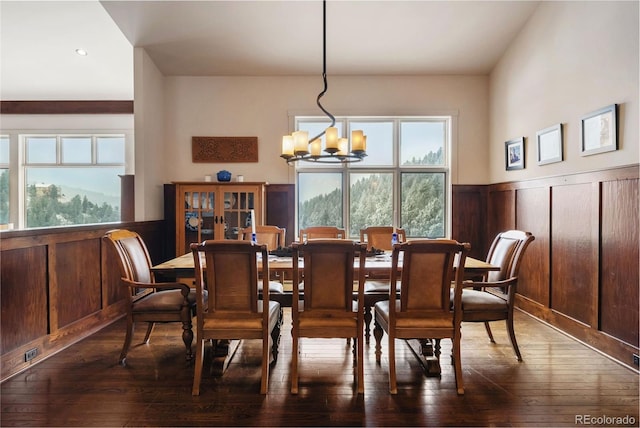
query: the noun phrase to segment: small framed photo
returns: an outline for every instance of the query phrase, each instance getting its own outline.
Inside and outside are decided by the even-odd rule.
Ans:
[[[548,128],[541,130],[536,133],[537,145],[537,159],[538,165],[551,164],[549,163],[561,162],[563,159],[563,149],[562,126],[561,124],[557,124]]]
[[[505,158],[506,170],[511,170],[524,169],[525,165],[525,157],[524,136],[519,138],[515,139],[505,142]]]
[[[613,104],[593,112],[581,118],[581,132],[582,138],[581,155],[584,156],[611,151],[618,150],[617,133],[617,105]]]

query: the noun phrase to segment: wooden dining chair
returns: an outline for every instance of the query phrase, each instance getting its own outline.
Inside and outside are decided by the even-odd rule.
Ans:
[[[454,294],[459,295],[462,290],[465,258],[470,248],[470,244],[462,244],[452,240],[439,239],[435,240],[419,239],[395,245],[392,254],[392,264],[389,299],[375,303],[374,310],[376,347],[375,352],[377,364],[381,362],[381,340],[385,331],[388,337],[389,367],[389,389],[391,394],[397,394],[396,364],[395,345],[396,339],[433,339],[437,341],[435,356],[439,359],[439,339],[452,338],[453,360],[457,393],[464,394],[460,349],[460,338],[461,308],[460,299],[454,298],[454,305],[451,306],[450,290],[453,282]],[[398,274],[397,266],[402,255],[401,285],[398,295],[396,282]]]
[[[256,241],[260,244],[266,245],[269,252],[285,246],[285,241],[286,229],[273,225],[255,225],[256,235]],[[251,240],[252,236],[252,227],[247,227],[238,230],[238,240]]]
[[[392,235],[394,231],[394,228],[390,226],[370,226],[360,230],[360,242],[363,242],[367,244],[367,249],[369,252],[373,248],[391,252],[393,248],[392,241]],[[406,242],[406,234],[404,229],[400,228],[395,228],[398,238],[398,243]]]
[[[121,273],[121,282],[128,290],[129,301],[126,308],[127,330],[119,361],[122,366],[126,365],[126,357],[133,338],[135,322],[148,322],[148,327],[142,343],[148,344],[155,323],[178,322],[182,323],[182,338],[186,348],[187,360],[192,358],[191,344],[193,340],[192,319],[196,311],[196,298],[195,291],[185,284],[177,282],[157,283],[151,269],[152,265],[148,250],[141,236],[136,232],[123,229],[115,229],[107,232],[102,238],[109,248],[115,250]]]
[[[525,251],[535,238],[530,232],[515,230],[508,230],[497,235],[492,243],[488,253],[486,261],[496,266],[500,266],[500,271],[490,271],[482,281],[475,281],[466,283],[461,295],[462,322],[483,322],[491,343],[495,342],[489,323],[492,321],[505,320],[510,340],[518,361],[523,361],[517,342],[514,328],[513,311],[519,271]]]
[[[372,317],[371,309],[376,302],[388,299],[390,275],[386,274],[379,274],[369,274],[365,280],[364,291],[364,316],[365,328],[364,337],[367,344],[370,342],[370,328]],[[392,240],[392,235],[395,229],[391,226],[371,226],[360,230],[360,242],[366,243],[369,252],[374,248],[379,250],[383,250],[389,252],[393,249]],[[404,229],[400,228],[396,228],[398,243],[406,242],[406,234]]]
[[[324,239],[331,238],[346,239],[347,237],[345,229],[333,226],[312,226],[300,230],[299,238],[300,242],[305,242],[310,239]]]
[[[292,338],[291,393],[298,394],[298,375],[299,341],[302,337],[323,338],[342,338],[353,339],[355,376],[358,393],[364,393],[363,327],[362,299],[363,295],[364,269],[359,269],[357,279],[359,292],[356,301],[353,300],[354,272],[354,261],[357,256],[361,267],[365,265],[365,245],[350,240],[334,239],[316,239],[301,243],[292,243],[294,278],[299,278],[301,273],[298,258],[301,252],[304,258],[303,281],[300,287],[293,287],[292,311]]]
[[[247,241],[227,240],[208,240],[201,243],[194,243],[190,246],[194,259],[197,298],[205,303],[197,306],[196,333],[196,357],[192,395],[199,395],[203,365],[205,342],[209,340],[262,339],[262,349],[261,393],[266,395],[268,388],[269,367],[271,362],[276,360],[282,321],[280,303],[270,300],[269,293],[264,293],[263,299],[259,299],[258,282],[258,256],[262,257],[261,270],[263,287],[267,287],[269,269],[267,247]]]
[[[256,235],[256,242],[259,244],[266,245],[269,252],[285,246],[285,241],[286,229],[273,225],[255,225]],[[282,294],[284,291],[284,272],[270,271],[271,276],[269,284],[270,293],[275,293]],[[239,229],[238,234],[238,239],[248,241],[252,240],[252,228],[250,227]]]

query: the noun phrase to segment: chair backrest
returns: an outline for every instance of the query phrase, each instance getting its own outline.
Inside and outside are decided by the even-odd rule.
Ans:
[[[304,229],[300,229],[300,242],[304,242],[310,239],[324,239],[331,238],[346,239],[347,237],[345,229],[332,226],[314,226],[312,227],[308,227]]]
[[[487,276],[487,281],[492,282],[505,280],[517,276],[524,251],[535,238],[531,233],[518,230],[510,230],[500,233],[496,236],[489,250],[486,261],[492,264],[500,267],[500,271],[490,271]]]
[[[110,244],[115,250],[119,264],[122,278],[128,281],[146,283],[155,283],[155,278],[151,270],[152,264],[148,250],[141,236],[137,233],[133,231],[121,229],[107,231],[103,237],[103,241]]]
[[[266,245],[269,252],[285,246],[285,238],[286,230],[287,229],[272,225],[255,225],[257,243]],[[251,226],[246,228],[243,228],[238,231],[238,239],[249,241],[251,240],[252,230]]]
[[[293,256],[293,278],[301,278],[298,257],[302,252],[304,262],[303,273],[304,313],[311,313],[316,310],[352,311],[354,278],[354,261],[357,254],[360,265],[364,266],[366,256],[365,245],[351,240],[341,239],[315,239],[302,243],[292,242]],[[358,269],[358,291],[360,300],[362,300],[364,285],[364,269]],[[299,292],[298,287],[293,286],[293,312],[297,313],[298,308]]]
[[[398,271],[397,266],[402,255],[402,262],[400,297],[400,312],[405,314],[395,314],[400,317],[418,313],[422,315],[431,314],[448,317],[451,312],[450,290],[453,281],[457,293],[461,293],[466,255],[470,248],[470,244],[461,244],[454,240],[440,239],[418,239],[395,245],[392,253],[391,288],[390,293],[391,299],[395,299],[396,293]],[[395,304],[390,306],[390,312],[395,312]]]
[[[198,296],[202,296],[204,288],[208,290],[207,304],[197,305],[198,323],[205,317],[225,316],[231,312],[240,312],[246,315],[253,313],[258,318],[262,316],[258,312],[258,256],[261,256],[261,270],[263,274],[263,282],[264,290],[268,289],[268,254],[266,245],[254,244],[250,241],[228,240],[207,240],[201,243],[194,243],[190,245],[194,259],[196,291]],[[264,305],[268,308],[269,293],[264,293]],[[268,317],[268,311],[264,311],[264,317]]]
[[[379,249],[387,251],[391,251],[393,247],[392,244],[392,236],[394,228],[390,226],[372,226],[360,230],[360,242],[366,242],[367,246],[367,250],[371,250],[373,248]],[[398,236],[398,243],[406,242],[406,235],[404,229],[396,228],[396,232]]]

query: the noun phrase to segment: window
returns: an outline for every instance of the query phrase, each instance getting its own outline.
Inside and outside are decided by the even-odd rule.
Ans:
[[[23,135],[21,139],[24,151],[24,187],[21,199],[24,210],[24,227],[29,228],[36,227],[113,222],[120,221],[120,177],[125,171],[125,135]]]
[[[8,136],[4,135],[0,135],[0,224],[5,224],[9,223],[10,215],[10,171],[9,166],[10,162],[9,153],[10,141]]]
[[[425,237],[432,238],[447,237],[449,228],[447,222],[450,207],[449,162],[451,117],[447,116],[430,117],[336,118],[336,126],[342,135],[344,130],[362,129],[367,137],[367,155],[362,162],[347,164],[317,164],[302,162],[296,163],[298,198],[298,229],[319,225],[327,225],[347,228],[350,238],[358,238],[360,229],[369,226],[395,225],[405,229],[408,237]],[[310,135],[316,135],[328,125],[328,121],[307,117],[302,117],[295,120],[296,130],[308,130]]]

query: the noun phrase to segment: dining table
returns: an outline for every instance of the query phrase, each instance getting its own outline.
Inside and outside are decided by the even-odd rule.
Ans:
[[[194,287],[195,268],[193,254],[190,252],[151,267],[158,281],[176,281],[185,283]],[[439,361],[439,346],[428,339],[417,339],[405,341],[422,366],[427,377],[439,377],[441,372]],[[213,374],[222,374],[228,365],[239,345],[240,341],[221,341],[217,345],[213,355],[212,370]],[[392,266],[391,261],[391,251],[365,258],[365,274],[389,274]],[[472,278],[482,276],[491,271],[499,271],[500,267],[481,260],[466,256],[464,268],[466,277]],[[293,272],[293,262],[292,257],[269,255],[268,262],[269,270],[291,276]],[[274,301],[278,301],[283,307],[290,307],[292,302],[292,292],[288,286],[283,293],[270,293],[269,298]],[[360,268],[358,258],[354,263],[354,270],[358,272]],[[299,260],[300,270],[305,265],[302,256]],[[261,256],[257,261],[260,270],[262,263]],[[398,271],[402,268],[401,258],[398,264]],[[454,260],[454,266],[459,264]],[[358,290],[354,288],[354,292]]]
[[[182,278],[194,279],[195,271],[193,255],[190,252],[153,266],[152,270],[157,277],[172,281]],[[365,264],[366,274],[387,273],[391,270],[391,252],[385,252],[371,257],[367,257]],[[481,260],[470,257],[466,257],[465,262],[465,275],[470,277],[481,276],[490,271],[495,271],[500,270],[500,267]],[[293,261],[291,257],[275,256],[269,255],[268,264],[270,271],[275,271],[289,273],[293,273]],[[357,272],[360,268],[358,258],[354,263],[354,268]],[[299,258],[299,264],[301,270],[304,265],[303,258]],[[259,256],[258,261],[258,267],[261,268],[261,259]],[[397,267],[402,268],[401,259]]]

